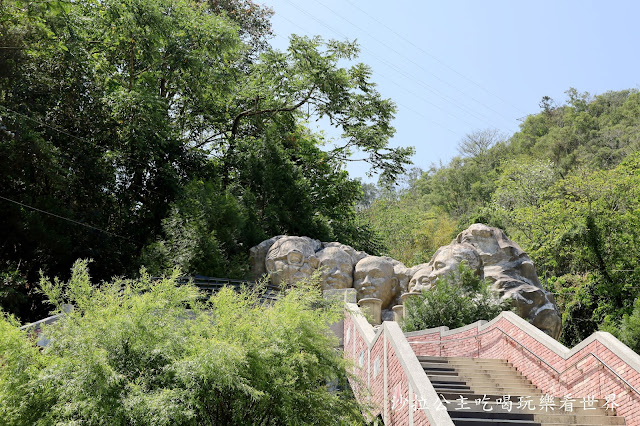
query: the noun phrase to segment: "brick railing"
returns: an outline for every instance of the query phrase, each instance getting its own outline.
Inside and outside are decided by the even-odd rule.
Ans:
[[[352,360],[354,365],[354,377],[351,384],[357,399],[362,403],[370,406],[372,416],[382,415],[385,424],[447,426],[453,426],[453,423],[443,406],[438,408],[438,396],[412,349],[397,323],[393,322],[385,322],[375,330],[367,321],[356,304],[347,303],[344,325],[344,354],[346,358]]]
[[[526,377],[545,393],[560,398],[570,395],[579,404],[583,398],[595,397],[604,401],[613,397],[618,415],[624,417],[627,425],[640,425],[640,356],[609,333],[597,332],[573,348],[569,349],[512,312],[504,312],[490,322],[482,321],[460,328],[452,330],[442,327],[405,334],[416,355],[435,356],[451,356],[504,359],[510,362]]]

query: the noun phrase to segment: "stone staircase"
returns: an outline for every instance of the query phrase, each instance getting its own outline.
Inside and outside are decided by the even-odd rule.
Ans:
[[[604,408],[606,401],[586,398],[553,398],[545,395],[510,364],[504,360],[471,358],[418,356],[418,360],[441,399],[453,422],[457,426],[556,425],[625,425],[625,419],[615,416],[615,410]]]

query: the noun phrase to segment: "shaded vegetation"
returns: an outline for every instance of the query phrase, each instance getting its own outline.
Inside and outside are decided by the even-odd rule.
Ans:
[[[409,332],[444,326],[451,329],[461,327],[480,320],[492,319],[505,310],[510,310],[510,301],[503,301],[490,291],[490,283],[478,277],[465,263],[461,262],[456,272],[437,279],[434,289],[422,291],[420,295],[410,298],[405,302],[406,315],[402,325],[404,331]]]
[[[340,352],[335,350],[337,338],[326,329],[343,315],[343,305],[323,300],[317,280],[301,283],[268,307],[260,305],[256,288],[238,293],[227,287],[203,303],[196,286],[176,284],[176,275],[152,282],[144,270],[139,280],[116,280],[97,286],[90,281],[86,262],[80,260],[74,267],[69,283],[43,278],[41,287],[57,313],[64,303],[73,303],[76,309],[42,331],[52,342],[40,351],[13,318],[0,313],[0,421],[3,425],[83,423],[102,425],[200,425],[363,424],[361,411],[349,390],[336,390],[335,383],[346,389],[347,365]]]
[[[248,248],[271,236],[286,233],[342,241],[375,252],[379,244],[367,224],[355,216],[355,201],[362,191],[359,182],[349,178],[343,164],[354,151],[389,181],[406,170],[412,148],[389,148],[395,105],[377,92],[368,66],[356,62],[358,51],[356,43],[292,36],[285,52],[269,47],[271,10],[250,0],[199,1],[183,0],[86,1],[80,2],[11,0],[0,3],[0,178],[2,214],[0,218],[0,272],[7,277],[0,293],[1,305],[24,320],[42,318],[41,300],[32,292],[40,270],[64,278],[76,258],[95,258],[94,275],[100,280],[115,276],[134,276],[143,263],[156,275],[179,266],[185,273],[244,278]],[[331,145],[304,125],[308,120],[328,119],[342,134],[342,139]],[[24,297],[24,303],[13,305],[5,302],[9,291]]]

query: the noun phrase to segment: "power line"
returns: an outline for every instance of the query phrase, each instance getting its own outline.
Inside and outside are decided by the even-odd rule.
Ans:
[[[424,86],[438,96],[439,96],[432,88],[415,77],[412,76],[403,71],[391,63],[382,58],[381,58],[374,54],[369,49],[364,49],[371,53],[374,57],[408,79],[415,80],[420,84]],[[403,89],[446,114],[450,115],[455,118],[466,123],[471,126],[475,126],[465,119],[452,113],[435,103],[419,96],[409,89],[403,88]],[[346,36],[338,31],[332,28],[326,24],[309,15],[313,19],[317,21],[330,30],[339,35],[346,38]],[[309,32],[284,16],[280,15],[275,15],[289,22],[302,30],[305,34],[310,34]],[[446,129],[446,127],[428,118],[428,120],[437,125]],[[385,77],[388,80],[394,84],[402,88],[402,87],[392,79]],[[374,72],[382,76],[378,71]],[[423,116],[425,115],[415,112],[418,114]],[[307,14],[304,10],[303,13]]]
[[[476,99],[458,88],[425,68],[420,64],[416,62],[411,58],[398,51],[393,47],[382,41],[370,33],[321,2],[316,0],[316,2],[330,11],[354,27],[366,34],[374,40],[415,65],[441,82],[452,88],[464,96],[472,100],[487,109],[494,112],[508,121],[511,122],[511,118],[505,116],[501,113],[483,102]],[[491,119],[490,118],[478,112],[487,119]],[[442,95],[447,98],[447,95]],[[452,102],[456,102],[453,99]]]
[[[514,105],[493,93],[477,82],[461,73],[430,53],[425,50],[391,28],[356,5],[350,0],[344,0],[353,7],[357,9],[362,13],[367,16],[393,33],[398,37],[414,47],[440,64],[487,93],[493,96],[520,113],[523,114],[524,112]]]
[[[2,199],[29,209],[45,214],[79,225],[116,237],[124,239],[128,241],[133,242],[134,241],[128,238],[100,228],[59,215],[37,208],[6,197],[0,195],[0,199]]]
[[[436,121],[416,110],[406,105],[396,101],[393,101],[398,105],[412,112],[428,121],[433,124],[457,136],[461,136],[457,133],[446,126]],[[416,94],[412,91],[400,85],[393,79],[387,77],[377,71],[373,72],[385,79],[390,81],[401,89],[414,96],[442,111],[448,113],[438,105]],[[275,15],[280,17],[300,29],[303,33],[311,35],[308,31],[294,22],[285,17],[281,15]],[[466,121],[456,116],[453,116],[456,118],[464,121]],[[467,123],[471,125],[471,123]]]
[[[41,125],[55,131],[70,137],[81,142],[88,144],[97,148],[103,148],[96,143],[89,140],[83,137],[77,136],[70,133],[65,130],[59,128],[48,124],[29,116],[9,108],[3,105],[0,105],[4,109],[14,114]],[[126,155],[122,155],[120,152],[120,157],[128,159],[133,162],[137,163],[144,166],[148,166],[149,164]]]
[[[437,90],[417,77],[408,73],[387,60],[382,58],[371,50],[363,46],[362,49],[367,52],[373,57],[409,80],[416,82],[435,95],[450,103],[463,112],[472,116],[477,119],[484,121],[486,118],[479,117],[476,113],[468,111],[454,100],[442,94]],[[312,14],[301,8],[288,0],[285,0],[298,10],[334,33],[346,39],[348,38],[345,34],[333,28],[329,25]],[[443,109],[443,108],[432,103],[435,107],[457,119],[462,121],[473,127],[473,124],[463,118]],[[292,21],[281,15],[277,15],[290,22]],[[494,124],[492,125],[495,127],[499,127]]]
[[[85,138],[77,136],[59,128],[42,122],[19,112],[13,110],[1,104],[0,107],[1,107],[10,112],[55,131],[97,148],[102,148],[97,144]],[[150,188],[148,188],[134,182],[130,182],[127,184],[137,187],[141,189],[164,197],[164,194]],[[120,153],[120,157],[125,158],[133,162],[141,165],[147,167],[149,164]],[[65,153],[61,153],[67,156],[67,158],[71,159],[70,155]],[[164,172],[164,170],[158,168],[158,172]]]

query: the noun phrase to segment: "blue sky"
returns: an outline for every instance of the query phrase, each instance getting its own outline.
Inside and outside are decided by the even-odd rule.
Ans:
[[[594,94],[630,88],[640,88],[640,24],[640,1],[508,1],[486,0],[451,1],[307,0],[269,0],[261,2],[274,9],[272,46],[282,49],[286,48],[290,34],[319,35],[325,38],[358,40],[362,50],[359,61],[372,66],[374,80],[382,94],[396,102],[398,110],[394,124],[396,131],[391,146],[415,146],[414,165],[427,170],[431,164],[447,163],[457,153],[457,145],[464,135],[477,130],[495,128],[509,135],[518,130],[519,119],[538,112],[540,99],[545,95],[562,104],[566,98],[564,92],[571,87]],[[365,178],[366,165],[349,164],[351,176]],[[330,130],[326,123],[321,123],[329,138],[340,134]]]

